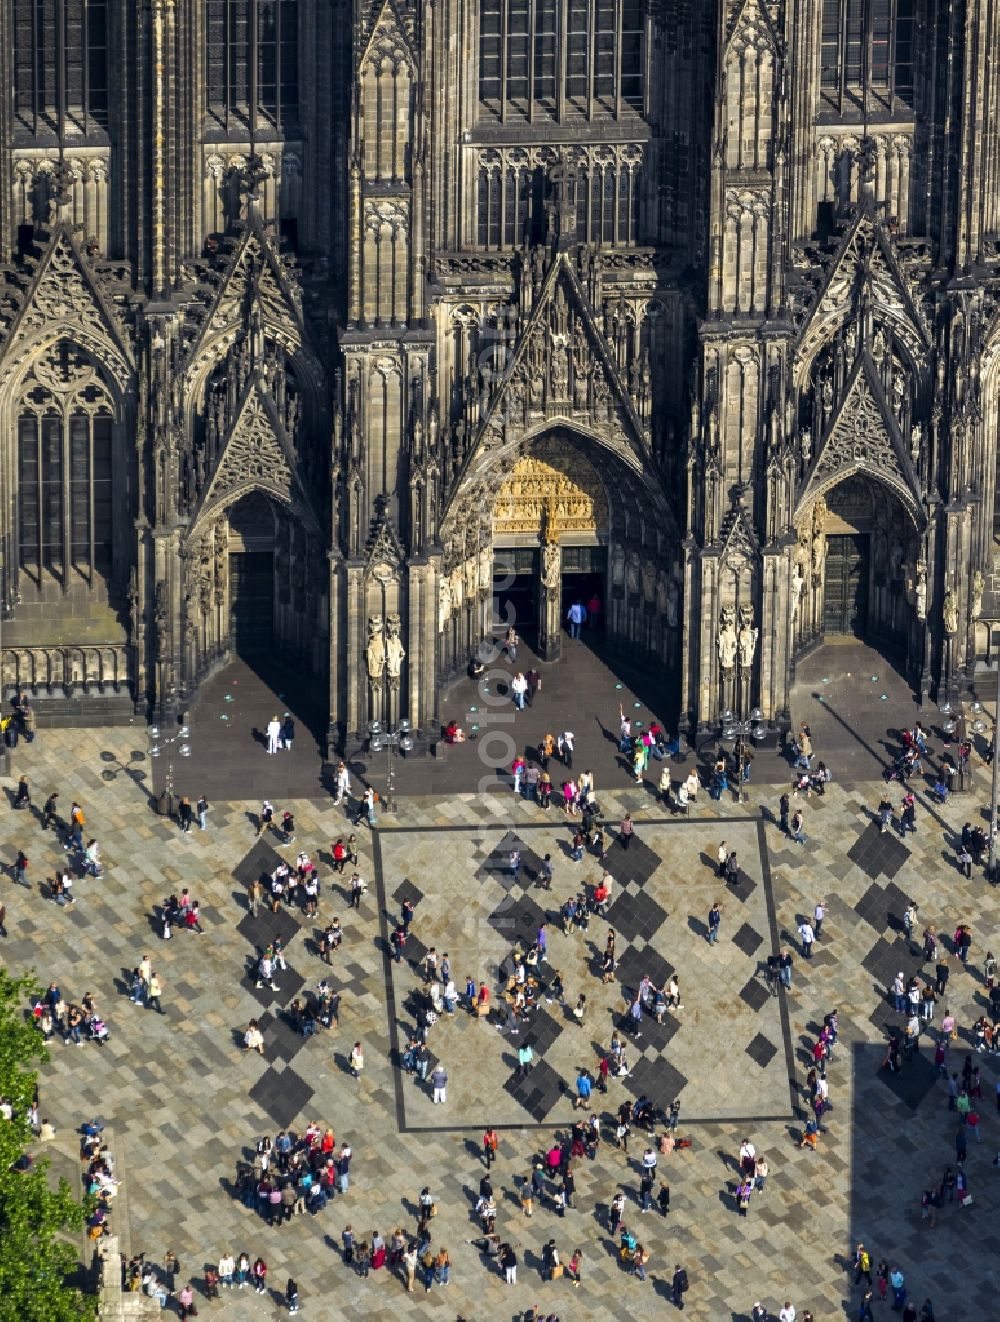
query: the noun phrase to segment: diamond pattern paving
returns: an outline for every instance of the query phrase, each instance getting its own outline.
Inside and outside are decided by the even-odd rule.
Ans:
[[[295,1274],[307,1316],[337,1308],[346,1318],[519,1317],[532,1305],[565,1316],[632,1322],[663,1310],[672,1263],[683,1260],[692,1279],[686,1314],[696,1319],[745,1318],[758,1297],[774,1318],[786,1297],[818,1318],[856,1315],[859,1298],[844,1267],[858,1238],[905,1271],[912,1299],[932,1298],[941,1321],[994,1316],[991,1262],[999,1245],[1000,1189],[992,1163],[1000,1138],[993,1105],[997,1060],[973,1055],[983,1072],[982,1143],[970,1138],[966,1169],[975,1202],[967,1209],[946,1201],[933,1231],[919,1218],[920,1193],[954,1161],[956,1121],[930,1062],[941,1004],[919,1054],[891,1077],[882,1067],[885,1030],[902,1022],[885,996],[882,972],[917,969],[896,925],[908,897],[945,934],[963,917],[975,930],[969,970],[953,965],[947,1000],[960,1025],[949,1067],[961,1071],[972,1021],[984,1011],[983,954],[999,944],[1000,893],[954,869],[955,831],[988,801],[989,777],[977,765],[972,795],[940,807],[920,795],[920,832],[872,874],[844,849],[867,832],[882,784],[833,782],[820,808],[806,802],[807,848],[791,850],[759,809],[774,806],[765,787],[772,750],[759,750],[747,808],[701,800],[689,818],[671,824],[641,788],[602,780],[600,800],[610,822],[634,810],[639,838],[661,861],[644,880],[615,859],[616,900],[635,882],[667,915],[651,938],[618,936],[619,978],[604,986],[597,975],[607,923],[563,935],[552,919],[565,896],[596,877],[596,860],[572,865],[564,852],[568,823],[508,794],[403,800],[392,831],[380,831],[382,865],[376,877],[371,837],[361,834],[361,872],[376,883],[358,914],[348,909],[341,882],[325,865],[319,915],[286,935],[290,969],[267,1008],[242,983],[247,957],[268,931],[246,927],[245,883],[233,873],[255,851],[254,802],[213,802],[209,831],[185,836],[149,813],[143,790],[125,776],[103,781],[102,750],[127,763],[135,732],[49,732],[14,753],[39,798],[51,787],[83,803],[108,861],[101,885],[80,878],[73,910],[48,901],[43,883],[63,857],[58,841],[26,813],[0,814],[0,856],[9,864],[22,846],[33,862],[31,891],[5,884],[4,966],[57,979],[68,1000],[92,990],[113,1031],[106,1048],[67,1048],[56,1038],[41,1077],[42,1109],[55,1123],[54,1168],[77,1178],[76,1126],[85,1113],[103,1117],[126,1185],[112,1212],[128,1253],[142,1249],[154,1263],[171,1247],[197,1283],[226,1248],[264,1254],[276,1291]],[[431,1028],[431,1058],[449,1069],[448,1103],[433,1107],[428,1086],[401,1073],[397,1048],[411,1022],[402,1008],[420,981],[410,962],[387,969],[384,943],[406,878],[419,893],[409,956],[430,944],[449,952],[460,988],[468,975],[494,981],[511,942],[489,922],[508,889],[482,867],[507,832],[557,863],[553,892],[539,891],[525,875],[520,889],[548,916],[550,964],[563,975],[567,1004],[540,1002],[535,1069],[517,1082],[517,1042],[463,1010]],[[621,1022],[625,990],[675,967],[685,1007],[628,1044],[629,1073],[592,1100],[606,1136],[619,1103],[646,1093],[659,1105],[681,1097],[681,1130],[694,1145],[659,1161],[672,1192],[669,1218],[635,1214],[637,1134],[628,1156],[606,1141],[594,1160],[575,1161],[576,1210],[561,1220],[544,1197],[528,1222],[514,1200],[533,1157],[570,1128],[574,1077]],[[317,1120],[355,1147],[350,1189],[319,1214],[273,1230],[235,1195],[234,1173],[261,1135]],[[437,1200],[433,1242],[450,1249],[452,1285],[410,1295],[383,1271],[355,1278],[332,1251],[346,1222],[362,1232],[412,1226],[416,1192],[427,1183]],[[494,1172],[500,1234],[514,1238],[521,1261],[517,1286],[506,1287],[470,1243],[469,1211],[482,1171],[478,1143],[487,1120],[502,1126]],[[804,1054],[824,1013],[839,1005],[841,1038],[828,1069],[832,1106],[816,1153],[796,1147],[802,1116],[789,1120],[789,1073],[803,1111]],[[825,895],[830,907],[813,961],[796,960],[792,989],[754,1009],[741,998],[771,946],[770,933],[795,932],[797,917]],[[343,992],[340,1025],[299,1046],[284,1017],[297,977],[310,988],[324,975]],[[652,1255],[646,1284],[623,1272],[605,1222],[608,1200],[619,1187]],[[732,1157],[745,1134],[768,1156],[772,1176],[743,1221],[731,1207]],[[201,902],[206,935],[162,942],[151,916],[164,896],[188,884]],[[289,799],[276,805],[295,809],[299,839],[317,858],[348,821],[328,800]],[[132,1007],[119,979],[148,951],[164,984],[164,1016]],[[223,1322],[273,1322],[278,1298],[233,1290],[208,1309]],[[755,886],[743,904],[707,867],[721,837],[735,844]],[[554,1236],[565,1258],[578,1243],[585,1253],[582,1287],[539,1278],[540,1247]],[[317,957],[315,935],[335,913],[345,925],[344,945],[330,968]],[[237,1037],[253,1014],[265,1021],[266,1059],[244,1054]],[[714,898],[724,905],[720,943],[709,948],[701,929]],[[366,1064],[360,1081],[345,1072],[346,1053],[362,1039]],[[247,870],[287,853],[271,837]],[[615,725],[618,696],[602,697],[604,725]],[[568,1012],[582,992],[588,997],[582,1025]],[[747,927],[763,938],[752,954]]]

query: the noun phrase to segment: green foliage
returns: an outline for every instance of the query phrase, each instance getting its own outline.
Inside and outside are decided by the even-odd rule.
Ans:
[[[12,1169],[34,1139],[26,1115],[35,1093],[37,1075],[33,1067],[49,1059],[38,1029],[23,1016],[28,998],[39,994],[39,988],[30,977],[14,978],[0,968],[0,1097],[10,1100],[15,1116],[9,1123],[0,1118],[0,1322],[74,1322],[95,1317],[97,1302],[65,1284],[78,1265],[79,1255],[74,1243],[63,1238],[65,1234],[78,1234],[84,1222],[84,1209],[64,1179],[53,1189],[48,1173],[48,1161],[39,1158],[27,1172]]]

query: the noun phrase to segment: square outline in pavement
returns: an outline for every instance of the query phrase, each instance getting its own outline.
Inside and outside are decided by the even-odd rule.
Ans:
[[[401,1061],[400,1033],[397,1018],[394,961],[389,940],[389,919],[381,845],[381,838],[425,834],[429,827],[422,825],[400,827],[379,825],[372,831],[373,867],[378,903],[386,996],[384,1001],[392,1061]],[[563,1090],[562,1079],[557,1092],[544,1076],[529,1089],[515,1071],[502,1086],[533,1116],[537,1110],[544,1113],[535,1117],[538,1128],[563,1129],[564,1123],[545,1123],[544,1118]],[[630,1092],[647,1078],[659,1092],[674,1089],[670,1101],[688,1080],[661,1054],[654,1057],[640,1057],[630,1074]],[[395,1066],[393,1073],[397,1128],[399,1133],[432,1133],[479,1132],[483,1124],[409,1124],[406,1119],[404,1097],[405,1075]],[[769,853],[762,820],[756,821],[758,854],[772,949],[779,949],[778,930]],[[789,1112],[768,1119],[787,1119],[797,1115],[796,1068],[787,1007],[784,998],[780,998],[781,1033],[789,1084]],[[551,831],[551,823],[520,824],[516,831],[497,822],[497,828],[506,831],[499,844],[515,841],[522,849],[522,870],[525,854],[538,859],[523,838],[536,830]],[[751,1005],[756,998],[754,982],[767,1000],[769,994],[756,975],[752,975],[740,995]],[[443,834],[482,835],[482,826],[452,825],[434,828]],[[644,824],[662,827],[691,827],[689,818],[647,818]],[[749,825],[746,817],[716,818],[716,826],[723,826],[729,821],[744,826]],[[497,1125],[499,1129],[525,1129],[527,1121]],[[510,879],[507,902],[512,906],[519,902]],[[492,880],[500,881],[499,873],[483,864],[479,871],[488,871]],[[742,1123],[745,1117],[732,1117],[725,1122],[714,1120],[707,1123]],[[532,1075],[547,1064],[536,1061]],[[523,896],[531,907],[538,908],[527,894]],[[502,901],[491,920],[505,907]],[[518,891],[526,885],[523,880],[517,884]],[[663,1033],[667,1041],[673,1032]]]

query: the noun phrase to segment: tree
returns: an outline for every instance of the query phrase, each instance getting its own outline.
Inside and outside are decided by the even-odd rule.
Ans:
[[[0,968],[0,1097],[10,1102],[14,1112],[11,1121],[0,1120],[0,1322],[78,1322],[96,1317],[97,1301],[66,1283],[79,1266],[79,1252],[64,1236],[80,1232],[86,1212],[64,1178],[53,1188],[45,1159],[36,1160],[25,1170],[23,1160],[33,1138],[26,1114],[36,1092],[37,1072],[31,1067],[48,1059],[39,1030],[24,1014],[25,1002],[40,991],[31,977],[14,978]]]

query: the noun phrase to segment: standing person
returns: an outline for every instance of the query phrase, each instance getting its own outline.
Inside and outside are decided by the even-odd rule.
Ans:
[[[491,1168],[492,1164],[496,1161],[498,1146],[498,1133],[494,1127],[490,1126],[486,1130],[483,1137],[483,1148],[484,1158],[487,1170]]]
[[[295,734],[295,723],[290,713],[284,712],[280,735],[280,747],[288,751],[292,750]]]
[[[181,830],[185,833],[190,833],[191,825],[193,818],[193,810],[189,797],[185,795],[181,799],[178,809],[178,816]]]
[[[602,604],[601,599],[596,592],[591,597],[586,604],[586,609],[587,613],[586,620],[590,627],[595,633],[599,632],[602,609]]]
[[[6,938],[8,934],[6,927],[6,908],[4,904],[0,902],[0,936]]]
[[[29,861],[23,849],[18,849],[14,866],[14,878],[15,882],[25,888],[30,889],[30,883],[27,877],[27,873]]]
[[[780,796],[779,805],[780,827],[783,834],[788,835],[789,831],[790,799],[787,791]]]
[[[267,799],[263,799],[260,812],[258,816],[258,837],[270,828],[273,822],[274,812],[273,806]]]
[[[278,750],[278,746],[281,730],[281,723],[275,714],[268,723],[266,728],[267,752],[269,755],[276,754]]]
[[[813,928],[807,917],[799,925],[798,929],[802,946],[802,952],[805,959],[812,959],[812,947],[814,942],[815,936]]]
[[[717,853],[717,874],[719,878],[725,877],[729,852],[727,844],[725,840],[720,842]]]
[[[575,600],[568,609],[566,618],[568,622],[570,637],[575,640],[579,640],[581,632],[581,627],[585,618],[585,609],[580,601]]]
[[[297,1285],[293,1278],[289,1278],[286,1286],[285,1299],[289,1314],[296,1314],[299,1310],[299,1301]]]
[[[209,809],[209,805],[207,800],[203,794],[197,799],[196,810],[198,818],[200,831],[207,830],[207,813]]]
[[[360,1079],[364,1066],[364,1057],[361,1043],[359,1041],[354,1044],[351,1050],[349,1057],[349,1069],[355,1079]]]
[[[541,688],[542,684],[540,675],[536,668],[534,666],[525,674],[525,678],[527,687],[525,697],[528,708],[532,706],[534,697]]]
[[[707,924],[708,928],[707,935],[707,940],[709,944],[714,944],[717,942],[721,923],[721,907],[718,901],[715,900],[709,912]]]
[[[818,941],[821,935],[822,925],[826,915],[826,903],[825,899],[821,899],[816,904],[814,908],[813,923],[815,937]]]
[[[804,821],[802,810],[796,810],[791,819],[790,827],[790,831],[793,841],[800,844],[804,844],[807,838],[804,833],[803,827]]]
[[[431,1080],[433,1091],[433,1100],[434,1104],[445,1103],[447,1099],[446,1094],[446,1089],[448,1077],[443,1065],[439,1062],[431,1074]]]
[[[634,825],[631,813],[627,811],[620,824],[619,831],[622,848],[627,851],[631,843],[634,832]]]

